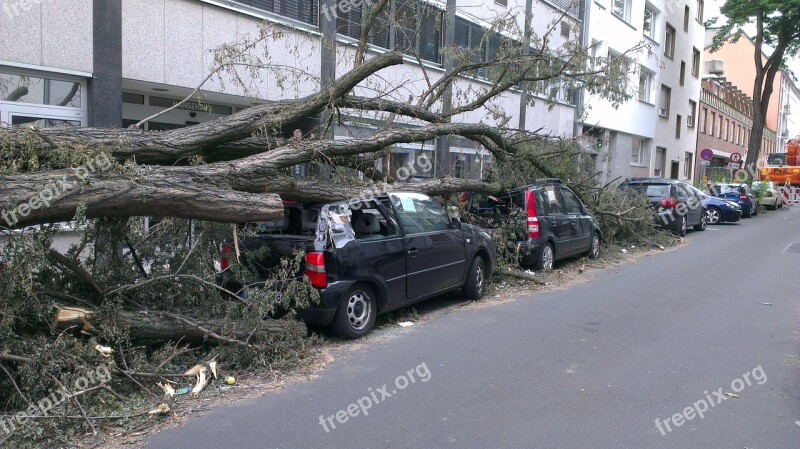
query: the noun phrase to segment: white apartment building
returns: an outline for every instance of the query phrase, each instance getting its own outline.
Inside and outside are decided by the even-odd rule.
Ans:
[[[646,45],[645,49],[629,55],[637,61],[629,70],[632,99],[615,108],[608,102],[589,96],[582,112],[583,131],[587,148],[596,153],[596,167],[605,180],[634,177],[657,177],[691,180],[695,158],[697,110],[700,93],[704,33],[703,0],[587,0],[587,11],[584,24],[588,43],[596,56],[621,55],[641,41]]]
[[[789,74],[784,71],[783,76],[781,76],[781,87],[778,93],[778,118],[777,139],[776,152],[786,152],[785,146],[790,139],[800,138],[800,90],[794,82]]]
[[[0,7],[0,126],[36,125],[41,127],[59,125],[107,127],[124,127],[171,106],[191,93],[215,66],[213,50],[223,45],[256,37],[263,22],[281,34],[251,53],[275,69],[262,69],[258,78],[240,70],[244,83],[236,83],[226,71],[208,80],[198,98],[146,124],[146,130],[168,130],[214,119],[262,102],[301,97],[319,90],[320,85],[349,70],[353,65],[356,43],[369,9],[375,2],[320,0],[68,0],[48,1],[2,0]],[[434,82],[445,74],[441,50],[449,44],[472,48],[478,45],[493,20],[506,15],[522,30],[526,11],[526,0],[392,0],[388,11],[398,22],[377,24],[369,38],[368,52],[370,56],[396,48],[410,54],[404,65],[387,68],[355,88],[357,95],[384,94],[403,102],[420,94],[427,82]],[[508,126],[516,127],[524,113],[524,128],[571,138],[575,120],[574,95],[563,88],[552,110],[543,100],[522,108],[523,93],[515,89],[501,95],[493,104],[513,115]],[[492,158],[473,141],[451,137],[442,142],[395,146],[395,163],[401,165],[423,151],[444,153],[449,157],[436,159],[453,166],[457,175],[477,177]],[[570,3],[532,1],[533,29],[544,30]],[[335,128],[336,139],[371,133],[374,128],[363,118]],[[573,27],[562,27],[551,41],[558,46],[580,29],[577,8],[563,20]],[[456,120],[498,124],[488,108],[459,115]],[[459,79],[455,90],[488,85],[479,77]],[[446,39],[448,5],[456,11],[452,43]],[[492,59],[498,48],[488,44],[478,57]],[[302,131],[311,132],[318,123],[312,119]],[[492,36],[489,43],[500,44],[506,36]],[[335,42],[334,51],[322,43],[325,38]],[[409,56],[417,52],[422,63]],[[418,27],[417,37],[408,39]]]

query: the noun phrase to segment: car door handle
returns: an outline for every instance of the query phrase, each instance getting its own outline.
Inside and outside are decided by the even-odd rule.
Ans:
[[[411,256],[414,257],[418,254],[418,249],[414,248],[411,249],[406,252]]]

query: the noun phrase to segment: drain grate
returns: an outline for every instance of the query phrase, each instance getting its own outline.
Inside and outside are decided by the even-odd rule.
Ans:
[[[784,249],[784,252],[799,253],[800,253],[800,243],[792,243]]]

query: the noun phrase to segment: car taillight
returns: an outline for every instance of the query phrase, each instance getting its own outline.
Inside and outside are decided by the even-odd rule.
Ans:
[[[662,200],[661,199],[660,205],[661,207],[666,209],[673,208],[677,207],[678,203],[677,199],[672,197],[668,198],[666,198]]]
[[[308,277],[313,287],[320,288],[327,288],[328,285],[324,261],[324,253],[320,252],[310,252],[306,254],[306,261],[304,274]]]
[[[534,193],[533,191],[529,191],[527,195],[527,218],[528,234],[529,238],[535,239],[540,237],[541,233],[540,232],[539,224]]]
[[[463,192],[461,196],[461,202],[462,204],[466,204],[468,199],[468,192]]]
[[[739,196],[739,200],[742,201],[747,201],[748,199],[747,195],[746,194],[742,194]]]
[[[223,249],[222,252],[222,256],[220,262],[220,269],[221,271],[225,271],[230,267],[230,263],[229,262],[228,257],[232,251],[231,245],[230,244],[226,244]]]

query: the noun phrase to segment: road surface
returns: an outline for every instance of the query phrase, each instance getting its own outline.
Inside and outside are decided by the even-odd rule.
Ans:
[[[533,295],[495,306],[446,314],[387,341],[370,343],[368,349],[350,352],[330,365],[316,381],[295,384],[280,392],[209,411],[203,416],[190,418],[184,426],[163,431],[146,439],[148,448],[477,448],[755,448],[787,449],[800,447],[800,207],[795,206],[730,225],[719,225],[687,235],[689,242],[678,249],[642,258],[639,262],[594,272],[593,280],[559,291]]]

